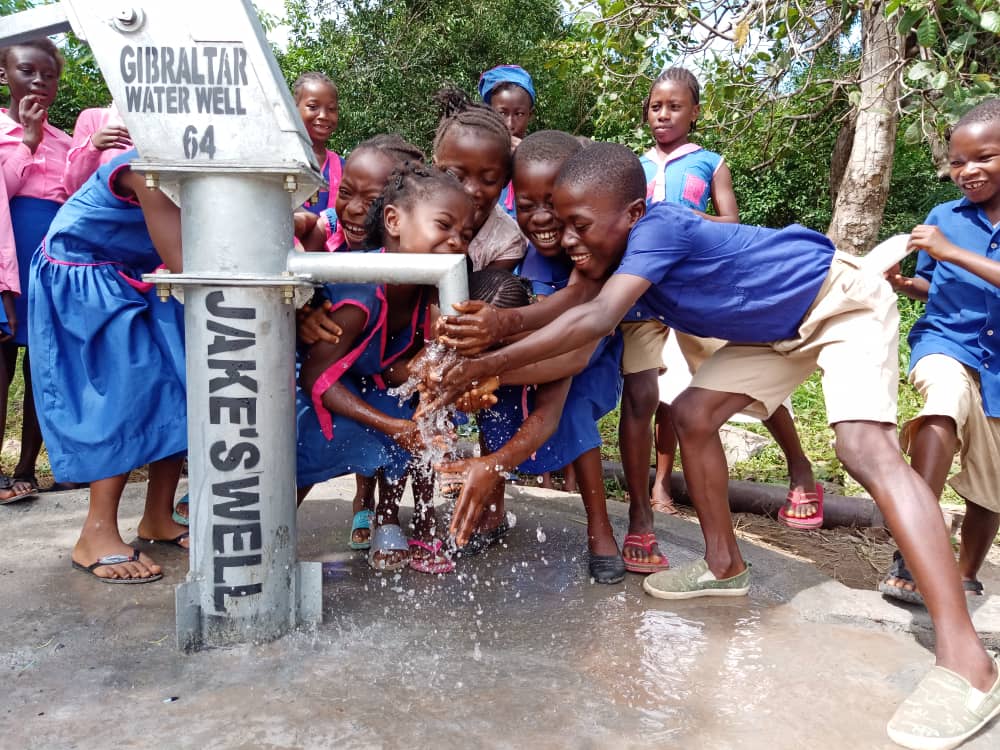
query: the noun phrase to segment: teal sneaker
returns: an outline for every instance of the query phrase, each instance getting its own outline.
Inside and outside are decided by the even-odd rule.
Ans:
[[[750,566],[737,575],[727,579],[718,580],[710,570],[706,561],[703,559],[682,567],[659,572],[646,577],[643,582],[643,587],[646,592],[656,598],[674,600],[710,596],[745,596],[749,590]]]
[[[974,688],[962,676],[937,665],[919,682],[915,690],[898,708],[887,726],[888,737],[894,742],[912,750],[949,750],[957,747],[981,729],[993,718],[1000,715],[1000,659],[993,657],[998,669],[998,677],[990,690],[984,693]]]

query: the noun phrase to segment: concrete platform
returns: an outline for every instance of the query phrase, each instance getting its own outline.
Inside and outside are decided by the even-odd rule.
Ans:
[[[300,558],[324,561],[324,625],[271,643],[183,655],[174,648],[173,586],[186,575],[186,557],[176,549],[153,549],[168,573],[164,582],[130,587],[104,585],[69,568],[69,553],[85,514],[86,492],[53,494],[0,509],[0,579],[3,688],[0,749],[174,748],[300,750],[335,748],[692,748],[749,750],[891,748],[883,728],[895,707],[932,663],[932,656],[906,628],[927,636],[916,611],[884,603],[874,592],[852,592],[806,565],[752,545],[743,548],[754,567],[754,587],[749,598],[666,603],[643,595],[638,575],[612,587],[590,584],[586,571],[583,511],[573,496],[513,487],[509,504],[519,521],[502,545],[479,558],[461,562],[457,575],[431,578],[411,571],[379,577],[347,545],[352,481],[323,484],[300,509]],[[694,523],[659,516],[659,536],[675,565],[701,555],[701,534]],[[141,509],[143,486],[130,485],[122,507],[122,530],[133,536]],[[1000,747],[1000,726],[996,723],[965,747],[976,750]],[[619,540],[627,526],[624,504],[610,503]],[[983,600],[976,615],[985,624],[998,605],[996,596]]]

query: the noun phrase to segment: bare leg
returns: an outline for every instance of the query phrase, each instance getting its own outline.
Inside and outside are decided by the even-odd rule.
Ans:
[[[91,482],[88,514],[79,538],[72,553],[72,559],[79,564],[87,566],[106,556],[117,554],[128,556],[133,555],[133,548],[123,542],[118,529],[117,514],[121,496],[128,474],[117,476]],[[123,578],[142,578],[162,572],[162,568],[142,552],[138,561],[100,567],[93,572],[100,577]]]
[[[671,420],[669,403],[659,402],[655,413],[654,430],[654,437],[656,453],[656,473],[651,492],[651,505],[653,510],[670,514],[677,514],[671,494],[671,476],[675,462],[675,458],[677,443],[677,437]]]
[[[540,475],[541,480],[540,487],[546,489],[555,489],[554,484],[552,478],[551,472],[545,472]]]
[[[651,421],[659,403],[658,373],[656,368],[625,375],[619,429],[619,440],[626,485],[629,495],[629,534],[644,534],[653,532],[653,517],[650,501],[649,470],[653,439],[651,427]],[[636,561],[645,561],[647,556],[644,551],[630,548]]]
[[[968,501],[962,527],[959,560],[959,571],[963,581],[976,581],[980,569],[995,540],[1000,524],[1000,513],[994,512]],[[976,596],[976,591],[970,593]]]
[[[608,515],[599,448],[593,448],[580,456],[572,463],[576,468],[580,483],[582,499],[587,517],[588,549],[593,554],[604,556],[617,555],[618,549]]]
[[[690,387],[679,395],[672,405],[672,415],[679,442],[685,481],[700,522],[706,545],[705,558],[712,573],[719,579],[732,578],[747,568],[737,545],[728,502],[728,467],[719,432],[720,427],[732,416],[753,402],[748,396]]]
[[[564,480],[563,490],[566,492],[576,492],[578,488],[578,481],[576,468],[574,463],[572,463],[563,468]],[[602,470],[602,480],[603,478],[603,468]]]
[[[16,344],[8,342],[0,345],[0,395],[0,447],[4,440],[9,401],[9,387],[15,375],[18,349]],[[7,500],[30,492],[33,488],[29,482],[14,482],[9,489],[0,489],[0,500]],[[17,470],[12,475],[17,476]]]
[[[183,457],[174,457],[153,462],[149,467],[149,477],[144,515],[138,526],[137,533],[141,538],[159,540],[172,540],[188,531],[187,527],[178,524],[172,519],[174,497],[183,464]],[[186,538],[181,544],[189,546]]]
[[[953,419],[947,416],[934,415],[923,418],[918,426],[911,445],[911,468],[925,481],[935,498],[940,498],[958,446],[957,428]],[[916,589],[915,583],[897,578],[891,577],[885,580],[887,585],[911,591]]]
[[[936,640],[936,663],[964,677],[979,690],[988,690],[996,680],[993,662],[984,649],[971,623],[954,556],[935,495],[929,486],[905,461],[900,452],[895,425],[857,421],[834,424],[837,455],[847,470],[872,496],[886,519],[892,533],[918,584],[935,628]]]
[[[19,461],[14,470],[14,476],[34,478],[37,460],[42,444],[42,436],[36,413],[27,347],[24,351],[22,371],[24,378],[23,418],[21,436],[21,447]]]
[[[375,501],[376,477],[366,477],[360,474],[356,474],[356,489],[352,509],[355,514],[363,510],[373,510]],[[371,538],[371,529],[359,528],[352,531],[351,541],[356,544],[363,544]]]
[[[790,413],[784,406],[779,406],[772,416],[763,422],[784,454],[789,475],[789,486],[791,491],[800,493],[813,492],[815,487],[815,479],[810,461],[803,451],[795,425]],[[795,506],[789,503],[785,507],[785,513],[794,518],[809,518],[819,512],[816,503],[803,503]]]

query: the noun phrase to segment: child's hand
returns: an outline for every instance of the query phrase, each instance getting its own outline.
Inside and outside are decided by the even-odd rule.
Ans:
[[[485,302],[474,300],[469,300],[453,306],[462,314],[458,316],[441,316],[438,320],[436,332],[441,343],[454,349],[465,356],[475,356],[498,342],[504,337],[497,310]]]
[[[317,215],[307,211],[296,211],[293,215],[294,231],[295,237],[301,240],[309,234],[316,226],[319,219]]]
[[[15,302],[15,294],[11,291],[5,291],[0,294],[2,297],[2,302],[7,319],[7,324],[10,331],[10,336],[0,331],[0,343],[8,341],[12,339],[16,333],[17,329],[17,320]]]
[[[495,376],[489,371],[493,368],[476,358],[462,358],[452,363],[445,363],[438,369],[427,374],[421,388],[421,403],[417,411],[417,417],[429,413],[453,403],[465,393],[479,386],[479,382]]]
[[[92,144],[97,150],[102,151],[110,149],[127,149],[132,147],[132,143],[127,128],[122,125],[109,124],[92,134],[90,139]]]
[[[338,344],[343,333],[343,329],[331,319],[328,313],[332,309],[332,305],[327,299],[319,309],[314,309],[308,304],[297,311],[297,333],[299,340],[310,346],[318,342]]]
[[[399,425],[391,434],[392,439],[401,447],[412,455],[419,455],[425,451],[425,445],[419,431],[419,427],[415,421],[407,420],[399,420]]]
[[[22,141],[34,154],[40,144],[44,135],[43,127],[47,117],[47,111],[42,105],[38,96],[28,95],[21,99],[19,105],[19,117],[23,130]]]
[[[914,250],[920,249],[924,250],[935,259],[941,261],[947,261],[948,256],[955,246],[948,241],[938,226],[928,225],[919,225],[912,230],[908,244],[909,249]]]
[[[455,402],[456,408],[463,412],[471,414],[483,409],[488,409],[497,403],[495,392],[500,387],[500,382],[498,376],[492,376],[461,395]]]
[[[912,299],[925,302],[928,300],[929,288],[929,282],[921,278],[914,278],[903,276],[900,272],[900,264],[897,263],[886,271],[884,276],[895,292],[902,294]]]
[[[490,457],[482,457],[442,463],[434,466],[437,473],[453,475],[464,475],[464,483],[456,504],[449,529],[459,547],[464,546],[476,530],[479,520],[494,489],[504,481],[506,470]]]

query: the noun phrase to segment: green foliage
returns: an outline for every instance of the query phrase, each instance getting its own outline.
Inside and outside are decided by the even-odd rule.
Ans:
[[[341,92],[341,121],[332,143],[343,151],[378,132],[398,132],[427,149],[439,119],[431,97],[444,84],[455,84],[474,95],[480,72],[500,63],[521,64],[533,74],[539,94],[535,127],[577,128],[587,115],[586,80],[577,75],[572,60],[549,56],[555,42],[565,34],[558,0],[488,0],[471,4],[454,0],[354,0],[338,4],[316,0],[286,0],[292,43],[278,58],[289,83],[305,70],[320,70],[335,80]]]

